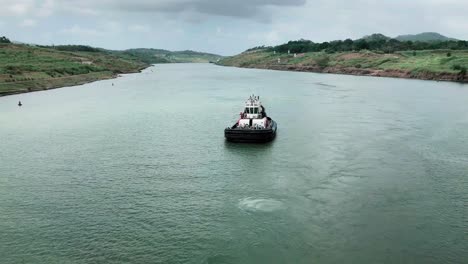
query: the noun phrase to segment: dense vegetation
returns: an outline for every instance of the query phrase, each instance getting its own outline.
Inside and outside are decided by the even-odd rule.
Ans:
[[[99,52],[104,50],[100,49],[84,45],[58,45],[56,46],[40,46],[40,47],[56,49],[57,50],[63,51],[78,52],[82,51],[83,52]]]
[[[205,63],[215,61],[222,58],[221,56],[215,54],[199,52],[187,50],[185,51],[171,51],[160,49],[131,49],[123,51],[123,52],[139,58],[141,60],[147,63]]]
[[[414,50],[418,51],[425,50],[438,50],[442,49],[459,50],[468,50],[468,41],[449,41],[427,42],[400,41],[396,39],[374,38],[363,38],[354,41],[350,39],[319,43],[315,43],[309,40],[304,40],[290,41],[287,43],[273,47],[269,47],[268,50],[284,53],[290,52],[293,53],[316,52],[324,51],[328,53],[368,50],[377,52],[388,53],[392,53],[398,51],[407,51]]]
[[[179,63],[202,62],[216,61],[222,57],[215,54],[191,51],[190,50],[184,51],[171,51],[160,49],[146,49],[142,48],[138,49],[131,49],[120,51],[108,50],[82,45],[58,45],[56,46],[37,46],[44,48],[53,49],[61,51],[78,52],[83,52],[106,53],[110,55],[113,55],[150,64],[167,63]]]
[[[166,63],[170,63],[171,61],[164,57],[166,55],[161,55],[161,52],[163,52],[166,50],[148,49],[131,49],[129,50],[125,50],[124,53],[136,57],[140,60],[146,63],[153,64]]]
[[[1,36],[3,37],[0,37],[0,43],[11,43],[11,41],[7,38],[5,36]]]
[[[113,77],[117,74],[122,73],[138,72],[139,70],[148,66],[137,58],[127,54],[112,53],[107,51],[95,49],[91,50],[83,46],[43,47],[18,44],[0,44],[0,95],[28,91],[40,90],[45,89],[78,84],[91,81]]]

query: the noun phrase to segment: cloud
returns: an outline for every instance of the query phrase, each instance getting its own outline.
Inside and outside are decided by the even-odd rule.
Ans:
[[[5,16],[22,16],[27,14],[32,10],[34,9],[34,0],[0,0],[0,15]]]
[[[94,27],[84,27],[74,23],[74,25],[61,30],[58,33],[62,35],[65,35],[71,38],[76,37],[80,37],[84,40],[87,40],[96,38],[101,37],[120,36],[124,28],[122,26],[119,22],[110,20],[104,20],[94,23]]]
[[[20,17],[28,15],[29,16],[41,17],[45,17],[50,16],[53,12],[55,5],[55,0],[43,0],[39,1],[35,0],[0,0],[0,15],[4,16],[15,17]]]
[[[23,15],[27,13],[29,11],[30,7],[30,6],[25,3],[18,3],[11,5],[8,9],[15,15]]]
[[[271,7],[303,6],[307,0],[239,0],[235,1],[229,0],[140,0],[103,0],[99,1],[85,0],[79,1],[69,0],[65,0],[64,7],[71,6],[80,6],[80,9],[89,10],[99,10],[103,12],[110,11],[116,11],[124,13],[130,12],[135,13],[147,13],[176,14],[193,13],[198,14],[219,16],[243,18],[250,18],[259,19],[271,18],[272,14],[265,11],[266,8]]]
[[[466,19],[466,16],[454,16],[442,21],[442,25],[446,28],[452,31],[456,34],[461,36],[466,33],[466,32],[468,28],[468,19]]]
[[[253,17],[261,13],[263,7],[272,6],[297,6],[304,5],[306,1],[304,0],[236,0],[238,1],[222,0],[174,0],[170,1],[136,1],[120,1],[119,6],[133,11],[146,12],[171,12],[175,13],[189,11],[212,15],[234,17],[242,17],[244,18]]]
[[[144,46],[149,47],[172,49],[195,49],[226,54],[233,54],[257,45],[277,45],[291,40],[303,38],[318,42],[349,38],[357,38],[377,32],[390,36],[433,31],[459,39],[468,39],[468,0],[462,0],[333,0],[0,0],[0,20],[5,23],[1,29],[3,34],[19,41],[36,43],[49,42],[68,44],[76,43],[118,49]],[[23,30],[25,26],[35,26],[39,34],[34,34],[29,30]],[[126,33],[132,33],[132,38],[121,38]],[[40,39],[41,35],[50,34],[51,37]]]
[[[280,34],[279,30],[273,29],[274,30],[255,32],[250,33],[247,35],[247,39],[253,43],[258,43],[258,45],[272,45],[277,44],[280,40]]]
[[[20,23],[21,28],[22,27],[34,27],[38,24],[37,23],[35,20],[31,19],[26,19],[24,20]]]
[[[96,14],[95,9],[104,9],[105,5],[100,5],[98,1],[91,1],[85,0],[81,1],[69,0],[0,0],[0,15],[12,17],[20,17],[25,15],[39,17],[48,17],[59,11],[61,12],[84,15],[85,14]]]
[[[53,14],[55,6],[55,1],[53,0],[45,0],[39,7],[37,10],[36,14],[41,17],[47,17]]]
[[[151,27],[147,25],[134,24],[129,26],[128,25],[128,30],[132,32],[141,33],[149,33],[151,31]]]
[[[95,37],[100,36],[104,33],[96,29],[88,28],[84,28],[78,25],[74,25],[74,26],[67,28],[64,29],[59,32],[62,34],[78,36],[89,37]]]
[[[96,16],[100,14],[101,10],[106,10],[106,7],[100,4],[102,2],[98,1],[90,1],[86,0],[80,1],[65,0],[61,2],[60,3],[59,7],[62,12],[75,15],[82,16]]]
[[[410,1],[396,0],[389,1],[365,0],[346,1],[342,0],[309,0],[305,5],[298,8],[275,8],[275,18],[269,24],[268,28],[264,29],[250,39],[255,38],[259,40],[263,39],[265,44],[270,43],[273,38],[269,37],[265,32],[278,32],[277,44],[293,39],[305,38],[315,41],[327,41],[348,38],[357,38],[374,33],[381,33],[391,36],[396,36],[402,34],[412,34],[427,31],[436,31],[452,37],[467,38],[466,28],[463,34],[461,28],[468,22],[468,1],[458,0],[414,0]],[[454,17],[458,17],[457,22],[447,22],[455,20]]]

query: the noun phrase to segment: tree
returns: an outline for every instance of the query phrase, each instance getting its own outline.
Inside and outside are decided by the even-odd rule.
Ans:
[[[392,53],[398,51],[409,51],[432,50],[445,50],[449,49],[454,50],[468,50],[468,41],[441,41],[437,42],[405,41],[400,41],[396,39],[392,39],[377,37],[371,38],[363,38],[354,41],[350,39],[319,43],[315,43],[309,40],[302,39],[288,42],[287,43],[272,47],[268,47],[268,51],[275,51],[279,53],[287,53],[288,49],[292,53],[315,52],[324,51],[328,53],[352,51],[368,50],[378,52]]]
[[[463,66],[462,66],[460,70],[460,74],[461,76],[465,76],[467,72],[467,68]]]
[[[362,39],[358,40],[353,43],[353,50],[359,51],[365,49],[369,49],[369,46],[368,42]]]
[[[11,43],[11,41],[7,38],[5,36],[1,36],[3,37],[0,37],[0,43]]]
[[[319,57],[316,59],[315,60],[318,66],[322,68],[324,68],[328,66],[330,59],[327,55],[326,55]]]
[[[343,43],[343,48],[344,46],[343,50],[347,51],[351,51],[353,48],[353,40],[352,40],[348,38],[349,39],[344,40]]]

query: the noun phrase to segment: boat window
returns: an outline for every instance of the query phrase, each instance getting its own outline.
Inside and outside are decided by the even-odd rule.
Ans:
[[[249,113],[249,108],[245,108],[245,113],[249,114],[247,113]]]
[[[254,108],[254,114],[258,114],[258,108]]]
[[[251,107],[250,110],[250,114],[253,114],[253,107]]]

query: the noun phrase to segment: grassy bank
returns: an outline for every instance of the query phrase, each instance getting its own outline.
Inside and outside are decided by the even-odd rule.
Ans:
[[[296,54],[280,53],[264,50],[254,50],[256,51],[247,52],[231,57],[224,58],[218,64],[228,66],[282,70],[303,71],[360,75],[394,77],[452,81],[468,82],[468,77],[466,70],[468,67],[468,51],[464,50],[438,50],[408,51],[396,52],[389,54],[364,50],[357,52],[338,52],[334,53],[318,52],[309,52]]]
[[[129,54],[101,50],[85,51],[64,51],[51,48],[14,44],[0,44],[0,96],[25,92],[43,90],[75,85],[114,77],[120,73],[132,73],[137,72],[149,66],[149,64],[142,62],[136,57]]]

